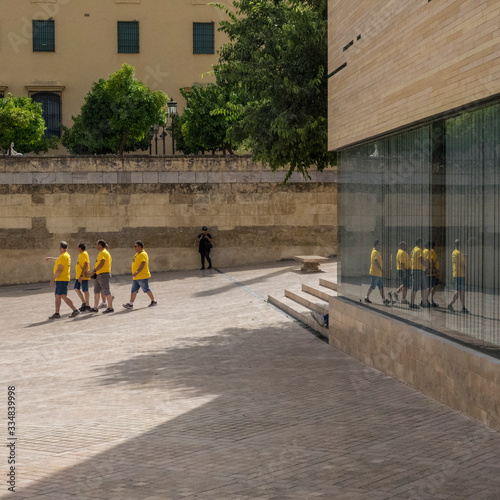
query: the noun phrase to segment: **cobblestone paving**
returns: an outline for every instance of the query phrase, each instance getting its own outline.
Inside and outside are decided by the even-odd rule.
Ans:
[[[133,312],[120,307],[129,297],[129,280],[125,276],[114,279],[115,314],[83,314],[72,320],[62,305],[63,319],[53,323],[46,319],[53,311],[53,292],[44,284],[0,288],[0,302],[4,316],[1,330],[3,395],[0,399],[2,437],[7,442],[7,386],[16,386],[16,494],[8,491],[8,447],[0,458],[0,499],[83,500],[149,500],[200,499],[228,500],[387,499],[500,499],[500,434],[331,348],[290,318],[265,302],[262,298],[297,283],[317,284],[319,274],[306,275],[296,272],[299,264],[287,262],[273,265],[222,270],[163,273],[155,275],[151,285],[160,305],[147,309],[147,296],[140,294]],[[334,272],[334,263],[321,267]]]

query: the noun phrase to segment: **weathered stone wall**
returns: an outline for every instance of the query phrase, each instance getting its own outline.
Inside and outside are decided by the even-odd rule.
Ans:
[[[336,253],[336,205],[337,187],[335,171],[312,172],[310,181],[296,175],[283,187],[284,172],[274,173],[253,162],[247,157],[31,157],[0,158],[0,258],[3,264],[0,268],[0,284],[28,283],[47,280],[52,270],[52,263],[45,263],[44,256],[57,254],[59,241],[67,240],[75,263],[77,255],[76,246],[81,240],[88,245],[91,259],[96,258],[95,241],[101,237],[108,243],[112,254],[114,274],[129,274],[134,240],[142,239],[149,254],[153,271],[194,269],[200,266],[195,239],[203,225],[207,225],[214,239],[212,259],[215,266],[220,267],[281,260],[297,254],[312,253],[328,256]]]

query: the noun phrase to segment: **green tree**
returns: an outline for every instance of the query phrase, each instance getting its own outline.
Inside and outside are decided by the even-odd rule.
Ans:
[[[233,12],[218,3],[218,7],[226,11],[229,20],[221,22],[221,29],[228,37],[230,41],[219,50],[219,62],[214,68],[217,84],[228,89],[244,89],[251,97],[239,110],[241,118],[232,124],[228,133],[231,140],[239,144],[246,143],[255,159],[270,165],[272,169],[289,166],[287,179],[295,169],[306,175],[309,167],[316,165],[320,170],[335,162],[335,155],[327,150],[327,0],[236,0],[232,2],[237,11]]]
[[[180,89],[181,93],[186,100],[187,104],[183,114],[174,125],[177,141],[177,148],[187,154],[195,154],[210,151],[214,154],[218,151],[233,153],[233,145],[227,135],[228,129],[236,117],[229,112],[229,103],[238,97],[231,94],[228,89],[212,84],[204,86],[194,86],[190,92]]]
[[[45,127],[45,123],[41,104],[33,101],[28,97],[13,97],[10,93],[6,98],[0,99],[0,147],[5,151],[9,151],[11,143],[14,143],[15,150],[21,153],[46,151],[50,148],[57,148],[58,137],[48,138],[44,137]]]
[[[160,125],[164,123],[166,117],[165,108],[167,101],[167,95],[160,91],[153,92],[141,82],[135,79],[133,67],[125,63],[121,69],[110,76],[108,80],[101,79],[94,83],[86,98],[80,114],[76,117],[72,117],[74,123],[71,129],[63,126],[64,134],[62,140],[63,145],[73,154],[121,154],[139,149],[144,150],[149,147],[150,141],[148,133],[152,125],[156,124]]]

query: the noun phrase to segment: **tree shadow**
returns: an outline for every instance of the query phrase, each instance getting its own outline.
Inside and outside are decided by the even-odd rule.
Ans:
[[[435,440],[441,440],[440,454],[454,460],[454,451],[475,424],[465,417],[345,355],[287,323],[258,329],[228,328],[219,334],[176,339],[175,346],[132,356],[128,359],[95,369],[96,377],[89,379],[87,394],[99,387],[119,386],[159,395],[148,405],[132,408],[115,425],[117,432],[132,433],[134,423],[151,420],[161,422],[146,432],[114,446],[110,437],[100,435],[107,415],[96,412],[95,422],[75,422],[77,428],[86,431],[85,440],[92,443],[109,438],[110,448],[18,491],[15,498],[93,499],[162,499],[201,498],[205,499],[310,498],[322,491],[325,498],[342,498],[343,494],[374,500],[387,498],[387,488],[402,486],[401,474],[395,475],[391,485],[392,470],[408,471],[407,482],[426,479],[434,470],[421,464],[435,455]],[[445,493],[450,486],[465,488],[470,480],[465,471],[467,462],[460,458],[454,461],[453,473],[436,487],[436,493]],[[382,491],[357,486],[374,477],[374,472],[385,478]],[[436,415],[449,422],[447,440],[442,440],[442,427],[434,428]],[[493,431],[486,431],[487,439],[500,450],[500,437]],[[172,417],[172,409],[181,399],[188,411]],[[466,449],[471,458],[484,454],[483,447]],[[48,439],[44,453],[50,454],[55,441]],[[79,451],[65,448],[63,442],[60,457]],[[407,451],[413,446],[420,451],[418,458]],[[46,429],[49,438],[54,429]],[[492,472],[491,481],[498,481]]]

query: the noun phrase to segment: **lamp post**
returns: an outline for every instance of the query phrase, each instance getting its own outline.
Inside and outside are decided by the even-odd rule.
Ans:
[[[173,100],[173,98],[172,97],[168,103],[167,102],[168,108],[168,115],[171,119],[172,125],[172,154],[175,154],[175,147],[174,118],[177,114],[177,102]]]
[[[155,154],[158,155],[158,137],[159,125],[154,123],[153,128],[155,136]]]

